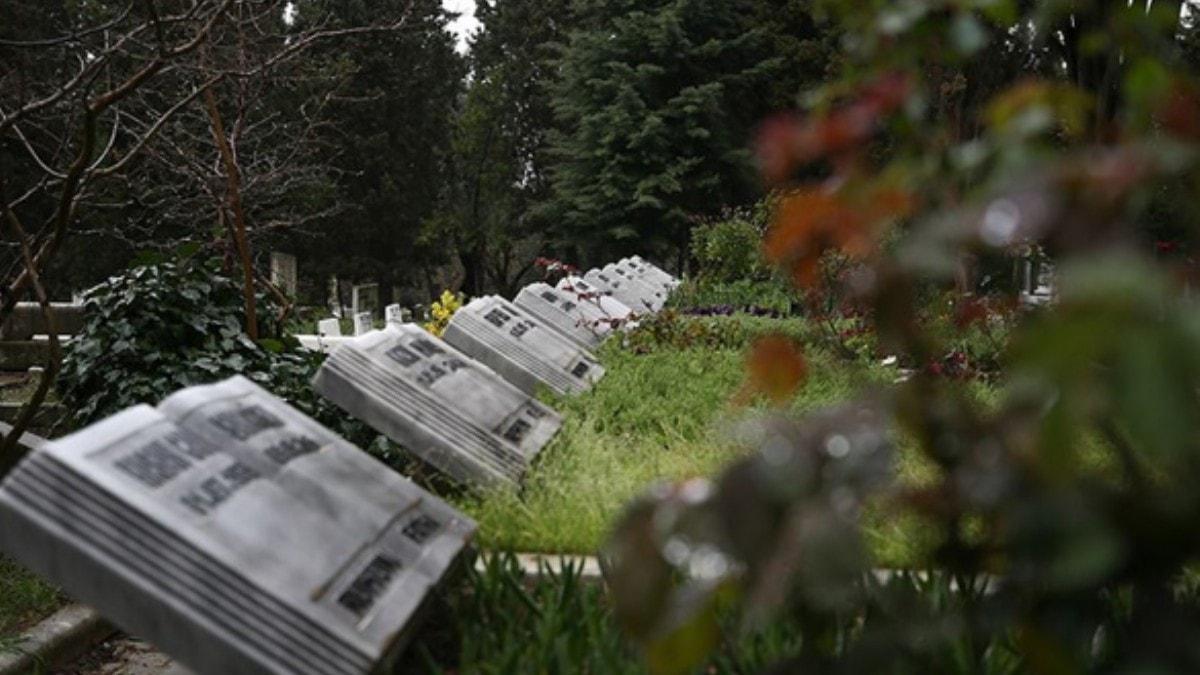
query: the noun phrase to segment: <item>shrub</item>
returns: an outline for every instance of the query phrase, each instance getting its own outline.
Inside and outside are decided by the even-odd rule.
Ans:
[[[1154,257],[1139,226],[1161,185],[1200,182],[1200,81],[1181,53],[1200,34],[1193,22],[1181,22],[1180,4],[1035,1],[870,3],[834,0],[822,3],[847,35],[843,77],[803,97],[811,109],[768,122],[759,139],[760,165],[768,184],[786,190],[766,239],[767,256],[804,290],[823,292],[827,316],[846,304],[864,313],[882,349],[924,365],[893,387],[799,420],[779,413],[742,425],[742,445],[757,450],[712,479],[658,487],[630,506],[606,549],[615,616],[641,644],[657,673],[688,673],[722,645],[721,609],[734,603],[751,629],[779,620],[802,622],[804,639],[777,672],[1032,673],[1200,672],[1200,652],[1190,647],[1200,627],[1200,606],[1177,582],[1200,556],[1200,303],[1182,287],[1187,262]],[[1058,275],[1055,305],[1021,317],[987,310],[967,294],[928,307],[928,289],[967,288],[975,261],[1037,243],[1052,252]],[[914,524],[933,535],[913,558],[921,593],[891,592],[871,555],[862,515]],[[972,372],[971,351],[1003,363],[1003,387],[992,396],[961,380]],[[752,374],[804,373],[801,355],[780,349],[752,360]],[[931,468],[922,482],[900,483],[894,467],[901,442]],[[849,263],[834,275],[822,260],[833,251]]]
[[[82,330],[67,346],[57,386],[75,425],[85,425],[139,403],[154,404],[182,387],[216,381],[239,373],[366,448],[375,440],[375,435],[314,394],[309,382],[323,359],[322,354],[301,350],[294,339],[284,337],[272,320],[277,314],[273,299],[259,295],[260,328],[268,337],[255,342],[244,333],[242,291],[238,283],[225,276],[218,261],[193,258],[136,267],[90,290],[84,298],[85,323]]]
[[[438,299],[431,304],[431,321],[425,324],[425,329],[435,336],[440,337],[444,334],[446,328],[457,311],[462,308],[464,301],[462,294],[456,294],[446,289]]]
[[[732,281],[717,281],[704,276],[688,278],[673,292],[668,305],[686,313],[702,313],[706,310],[711,310],[715,313],[748,313],[752,314],[786,316],[795,313],[800,297],[784,282],[776,277],[761,280],[743,279]]]
[[[764,262],[762,254],[762,241],[767,211],[764,203],[753,208],[733,211],[720,219],[699,224],[692,229],[692,255],[699,266],[699,276],[711,281],[728,282],[747,280],[764,280],[770,278],[772,271]]]

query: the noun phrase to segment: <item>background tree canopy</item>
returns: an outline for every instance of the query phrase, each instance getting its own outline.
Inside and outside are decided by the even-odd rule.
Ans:
[[[830,80],[852,56],[878,44],[878,31],[839,3],[796,0],[482,0],[476,12],[481,25],[464,54],[456,51],[448,13],[437,0],[354,2],[305,0],[248,13],[252,5],[234,2],[193,65],[162,73],[119,108],[126,129],[145,129],[206,71],[231,72],[238,63],[264,63],[305,31],[336,31],[401,19],[403,28],[350,34],[312,44],[299,56],[212,87],[238,158],[241,199],[252,261],[262,270],[269,249],[299,253],[303,302],[322,304],[331,274],[352,281],[380,283],[385,299],[398,287],[402,303],[426,303],[447,286],[472,294],[511,291],[530,278],[535,257],[552,255],[581,265],[629,253],[647,254],[676,269],[690,265],[695,224],[760,201],[764,192],[749,148],[763,121],[803,103],[801,95]],[[238,251],[227,239],[227,177],[201,105],[186,106],[139,149],[137,160],[83,196],[46,280],[53,295],[63,297],[121,270],[140,251],[199,241],[233,260]],[[1095,97],[1082,115],[1096,134],[1112,133],[1130,94],[1117,85],[1130,68],[1155,76],[1147,54],[1120,51],[1103,31],[1120,4],[1086,3],[1069,12],[1018,3],[1029,24],[958,18],[943,59],[927,62],[930,92],[921,102],[942,127],[942,145],[981,137],[993,95],[1030,76],[1071,85]],[[37,161],[54,162],[79,129],[63,115],[7,129],[0,139],[0,158],[13,200],[45,174]],[[122,3],[15,0],[4,5],[0,33],[11,42],[71,34],[71,27],[120,17]],[[71,75],[75,53],[89,46],[84,38],[52,47],[5,47],[6,108]],[[1198,216],[1178,206],[1187,186],[1165,179],[1141,221],[1152,239],[1183,239]],[[880,20],[894,35],[917,23],[928,3],[910,3],[880,10]],[[1183,59],[1200,62],[1195,22],[1174,24]],[[38,193],[21,205],[48,213],[54,198]],[[115,134],[115,153],[132,151],[137,135]],[[1170,15],[1182,5],[1156,1],[1155,15]],[[999,278],[1003,263],[984,260],[984,272]],[[994,3],[980,15],[994,19],[1008,3]],[[886,151],[893,138],[883,133],[873,151]],[[889,48],[911,56],[913,45],[897,43]]]

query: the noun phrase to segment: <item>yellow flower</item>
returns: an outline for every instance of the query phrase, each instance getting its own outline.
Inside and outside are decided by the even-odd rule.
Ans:
[[[432,304],[431,309],[432,320],[423,326],[426,330],[436,336],[441,337],[453,316],[463,305],[463,297],[446,289],[437,301]]]

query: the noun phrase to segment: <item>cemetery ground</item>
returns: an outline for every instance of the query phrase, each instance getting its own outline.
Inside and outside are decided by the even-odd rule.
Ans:
[[[565,427],[535,463],[521,492],[461,493],[450,500],[480,522],[477,543],[481,550],[594,555],[623,506],[653,483],[713,475],[747,450],[733,439],[737,419],[762,412],[762,404],[741,405],[735,400],[745,377],[746,348],[759,336],[779,331],[811,342],[811,326],[802,318],[777,319],[739,315],[727,317],[688,317],[671,315],[657,325],[635,335],[626,345],[611,340],[600,352],[609,374],[592,391],[575,397],[545,396],[545,400],[565,415]],[[898,376],[898,369],[876,363],[846,361],[818,348],[808,352],[809,373],[793,404],[798,411],[809,410],[839,402],[861,387],[890,382]],[[57,591],[10,562],[0,560],[0,649],[12,647],[18,632],[67,602]],[[895,522],[880,522],[871,530],[879,561],[888,565],[902,565],[922,538]],[[924,468],[911,453],[905,453],[900,471],[908,480],[920,481]]]
[[[546,399],[564,414],[564,428],[539,459],[520,494],[508,492],[462,497],[457,504],[480,523],[481,546],[489,549],[579,554],[592,554],[601,546],[610,526],[626,505],[653,482],[711,476],[746,451],[734,438],[738,419],[761,412],[761,405],[741,406],[734,400],[745,378],[745,349],[755,336],[780,330],[801,337],[808,331],[804,320],[741,317],[685,318],[685,323],[740,327],[726,345],[680,347],[673,345],[650,347],[645,354],[612,343],[603,349],[601,360],[610,371],[592,391],[578,397]],[[899,375],[895,368],[847,362],[821,349],[809,352],[809,373],[793,404],[797,411],[812,410],[843,401],[860,388],[892,381]],[[900,534],[892,522],[874,529],[878,557],[887,564],[898,565],[909,559],[914,537]],[[912,453],[904,453],[900,474],[910,481],[920,480],[924,467]]]
[[[626,504],[653,483],[711,476],[749,450],[735,439],[738,421],[768,411],[765,402],[739,400],[746,376],[747,350],[759,336],[775,333],[790,335],[805,345],[807,374],[791,405],[799,413],[842,402],[857,391],[894,382],[903,372],[877,358],[845,359],[822,347],[813,323],[803,318],[769,318],[740,313],[730,316],[689,316],[671,311],[651,321],[622,341],[610,340],[599,352],[608,374],[592,391],[571,398],[543,394],[543,399],[564,414],[565,426],[534,464],[520,492],[453,493],[449,500],[478,521],[477,546],[486,556],[502,552],[595,554]],[[602,589],[584,583],[573,571],[524,584],[513,559],[493,559],[484,573],[470,571],[438,605],[443,619],[429,622],[407,656],[414,671],[437,672],[449,664],[482,661],[500,664],[533,658],[536,663],[562,662],[565,668],[580,658],[605,662],[604,672],[640,672],[640,663],[613,623]],[[53,588],[8,561],[0,561],[0,650],[19,648],[16,639],[20,631],[69,601]],[[903,567],[936,541],[936,535],[900,520],[868,517],[868,535],[879,566]],[[775,644],[782,653],[797,634],[784,626],[723,651],[722,656],[743,665],[767,658]],[[931,470],[901,437],[898,473],[910,485],[925,481]],[[971,387],[986,400],[994,396],[995,387],[981,382]],[[537,639],[524,638],[530,625]]]

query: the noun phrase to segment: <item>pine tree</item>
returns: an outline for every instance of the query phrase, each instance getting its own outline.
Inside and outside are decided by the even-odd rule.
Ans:
[[[462,92],[466,66],[447,27],[450,18],[439,0],[319,0],[343,22],[350,26],[386,12],[408,12],[404,31],[360,36],[341,41],[320,53],[330,69],[354,73],[330,114],[337,122],[329,128],[330,162],[337,174],[337,197],[352,206],[324,223],[322,236],[292,242],[304,254],[305,278],[319,280],[331,274],[379,283],[386,298],[392,286],[419,285],[430,267],[445,261],[443,256],[422,241],[422,226],[435,210],[439,191],[446,180],[454,111]]]
[[[462,289],[473,296],[492,289],[511,297],[548,241],[545,226],[531,219],[531,207],[548,193],[546,138],[554,120],[548,90],[555,73],[556,43],[563,38],[569,22],[568,0],[493,0],[479,2],[475,13],[483,28],[472,40],[470,53],[471,77],[463,104],[455,119],[450,169],[437,215],[426,224],[429,235],[455,251],[464,270]]]
[[[797,64],[774,52],[783,23],[763,6],[763,0],[587,0],[575,6],[584,28],[573,33],[564,49],[553,101],[559,130],[554,139],[553,193],[539,214],[557,225],[563,239],[576,244],[587,263],[631,252],[682,255],[693,219],[754,199],[757,189],[747,148],[752,129],[771,108],[780,106],[773,80]]]

